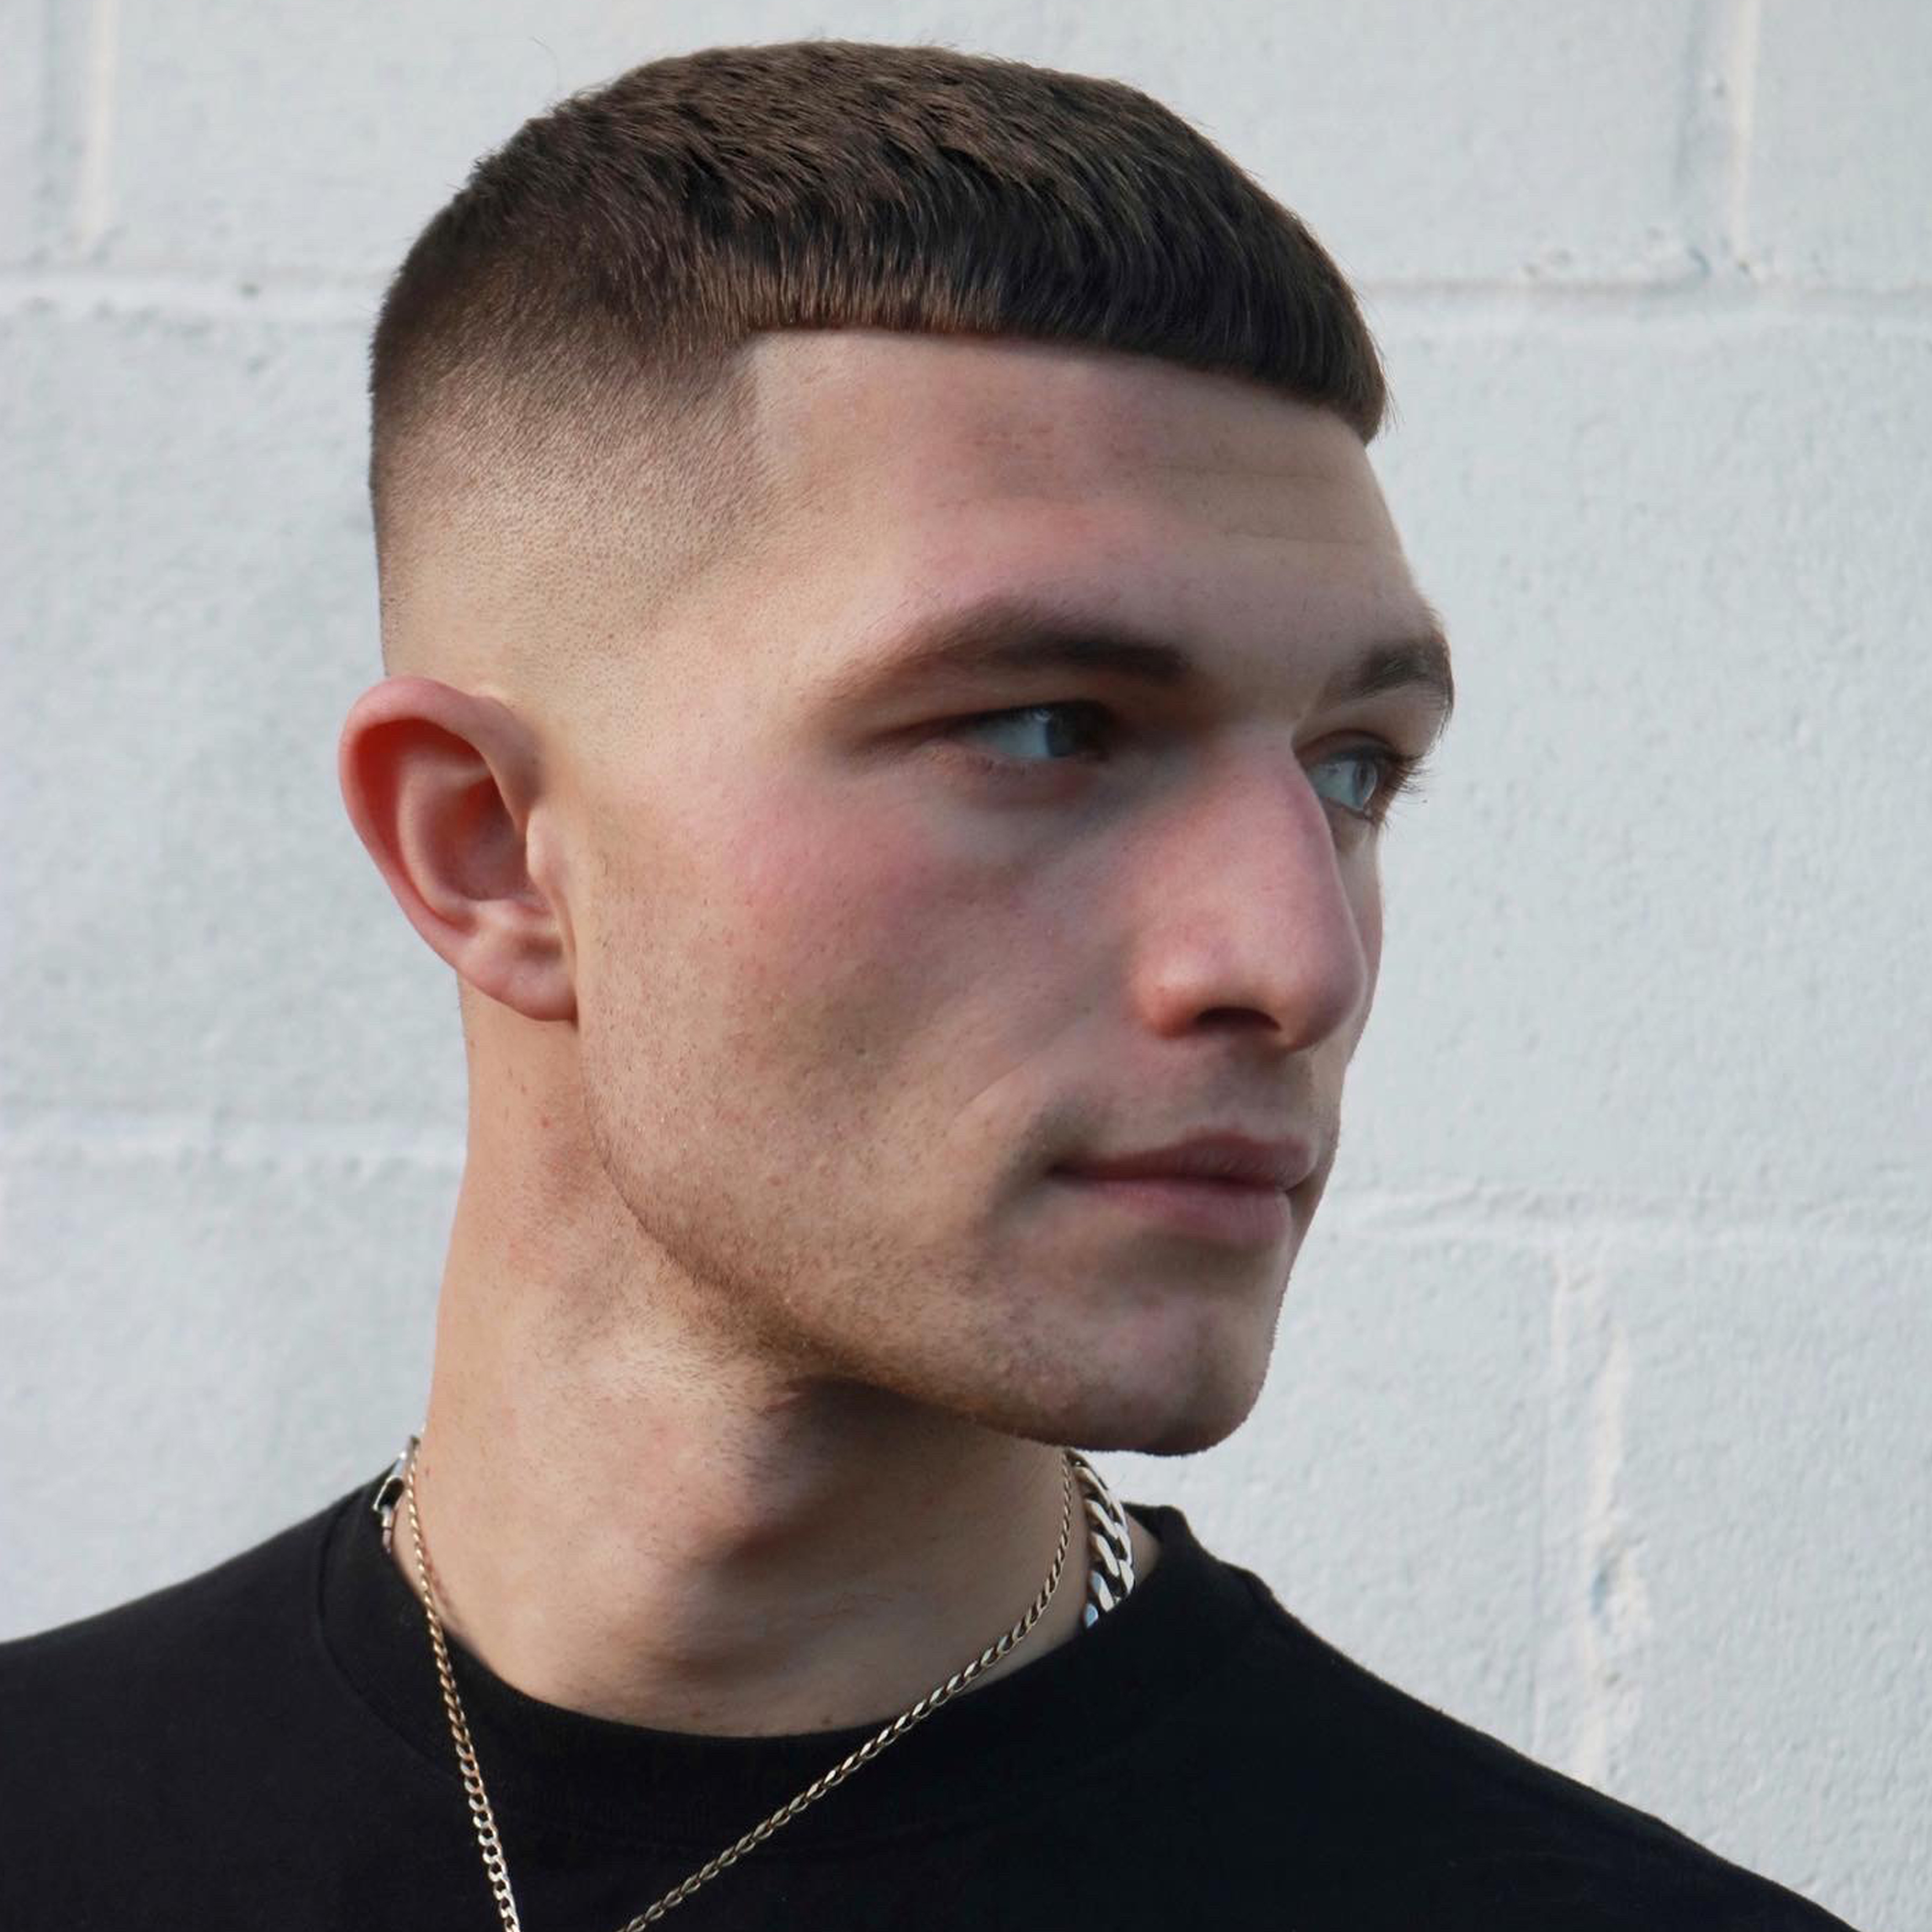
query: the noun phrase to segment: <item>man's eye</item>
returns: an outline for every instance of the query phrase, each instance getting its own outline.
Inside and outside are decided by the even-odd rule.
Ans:
[[[940,734],[951,742],[986,742],[992,734],[1004,734],[1009,745],[1048,748],[1048,754],[1036,758],[1012,754],[998,755],[970,749],[966,754],[976,767],[994,776],[1016,776],[1042,765],[1097,762],[1098,753],[1078,747],[1095,740],[1110,747],[1123,729],[1120,720],[1105,706],[1090,700],[1072,700],[985,712],[957,721]],[[1407,756],[1382,740],[1372,739],[1336,750],[1318,764],[1316,770],[1335,766],[1368,774],[1366,796],[1355,803],[1349,800],[1364,789],[1359,782],[1346,787],[1349,796],[1330,800],[1350,816],[1378,827],[1399,796],[1420,793],[1417,781],[1426,760]],[[1071,756],[1051,756],[1054,747]],[[1063,720],[1076,721],[1070,733]]]
[[[1040,730],[1041,722],[1072,716],[1100,722],[1102,736],[1110,742],[1119,728],[1119,722],[1106,706],[1090,700],[1041,704],[979,714],[949,726],[944,735],[951,740],[986,733],[992,728],[1004,727],[1011,740],[1053,742],[1064,746],[1068,735],[1064,729]],[[975,762],[995,770],[1016,763],[1026,764],[1035,761],[1004,757],[976,758]]]

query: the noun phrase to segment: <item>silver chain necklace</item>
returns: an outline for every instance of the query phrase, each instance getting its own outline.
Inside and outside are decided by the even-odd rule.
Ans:
[[[1108,1486],[1078,1450],[1063,1449],[1062,1518],[1056,1552],[1046,1582],[1024,1616],[996,1642],[784,1805],[618,1930],[642,1932],[933,1712],[1024,1638],[1042,1614],[1058,1587],[1071,1536],[1072,1498],[1076,1478],[1084,1491],[1090,1562],[1083,1629],[1117,1606],[1135,1586],[1135,1570],[1126,1514]],[[371,1509],[380,1521],[384,1550],[391,1552],[398,1494],[406,1499],[426,1618],[455,1750],[490,1887],[506,1932],[521,1932],[504,1855],[460,1700],[431,1585],[417,1504],[416,1466],[422,1430],[412,1434],[379,1486]]]

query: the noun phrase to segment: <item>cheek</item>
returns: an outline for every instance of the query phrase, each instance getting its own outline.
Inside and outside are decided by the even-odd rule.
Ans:
[[[1383,943],[1383,911],[1380,883],[1377,879],[1356,904],[1357,929],[1365,964],[1364,982],[1355,1017],[1348,1030],[1347,1056],[1352,1058],[1370,1018],[1376,994]]]
[[[712,1012],[717,1053],[792,1091],[823,1085],[902,1105],[916,1093],[937,1103],[963,1067],[984,1070],[1021,1054],[1040,1005],[1052,1007],[1052,987],[1078,969],[1066,880],[1031,876],[1011,851],[972,838],[964,818],[908,796],[911,788],[778,784],[740,795],[727,812],[714,808],[692,886],[706,923],[686,950],[694,972],[712,976],[695,995]]]
[[[1358,927],[1367,968],[1368,998],[1372,999],[1378,974],[1383,939],[1383,909],[1379,879],[1366,896],[1360,913]]]
[[[730,967],[748,997],[788,1003],[837,1006],[860,992],[889,1001],[894,986],[917,980],[920,953],[946,897],[945,868],[910,818],[801,796],[780,788],[749,802],[716,854],[716,872],[709,883],[718,904],[728,906]]]

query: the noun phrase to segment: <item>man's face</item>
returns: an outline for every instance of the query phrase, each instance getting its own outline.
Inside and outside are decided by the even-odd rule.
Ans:
[[[853,1378],[1037,1440],[1171,1454],[1207,1448],[1238,1426],[1261,1390],[1286,1280],[1333,1165],[1343,1079],[1372,1001],[1382,943],[1376,832],[1350,808],[1377,808],[1375,743],[1420,754],[1438,722],[1425,690],[1321,701],[1324,686],[1370,650],[1431,628],[1359,440],[1332,413],[1152,359],[1005,341],[829,332],[755,342],[753,439],[770,490],[742,551],[638,646],[633,701],[586,725],[567,782],[572,930],[586,1106],[610,1180],[704,1318],[824,1374]],[[1238,1241],[1184,1232],[1051,1170],[1220,1128],[1307,1138],[1318,1157],[1278,1239]],[[892,674],[919,638],[993,598],[1052,611],[1075,634],[1132,635],[1178,647],[1197,662],[1191,686],[1071,666]],[[980,628],[994,642],[1024,629],[1016,616]]]

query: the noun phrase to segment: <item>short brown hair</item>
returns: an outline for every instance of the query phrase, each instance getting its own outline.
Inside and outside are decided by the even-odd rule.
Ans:
[[[1366,444],[1382,426],[1385,384],[1373,341],[1342,273],[1300,220],[1175,113],[1126,84],[945,49],[821,40],[704,50],[650,62],[555,104],[484,158],[418,237],[388,286],[370,344],[370,490],[379,565],[387,578],[419,499],[443,506],[466,488],[503,489],[507,473],[558,492],[556,454],[586,430],[646,421],[667,434],[718,403],[731,355],[754,332],[861,328],[1028,338],[1150,354],[1205,370],[1237,373],[1341,414]]]

